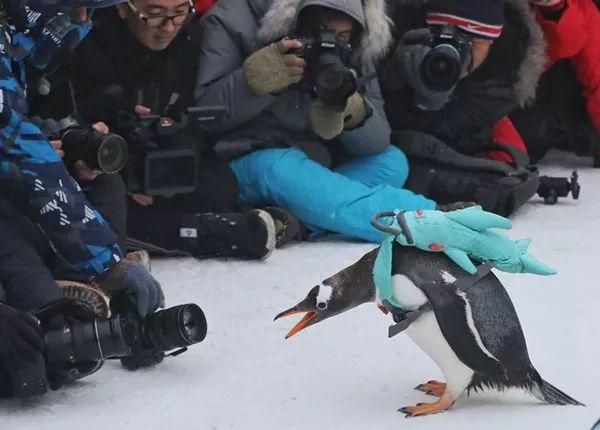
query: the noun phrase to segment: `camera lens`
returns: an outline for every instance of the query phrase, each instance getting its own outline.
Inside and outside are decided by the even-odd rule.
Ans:
[[[436,46],[424,59],[421,67],[422,75],[424,82],[431,90],[438,91],[447,91],[457,84],[460,78],[461,68],[461,56],[457,49],[451,45],[446,44]]]
[[[177,306],[151,314],[144,320],[143,325],[144,341],[147,347],[163,351],[167,351],[201,342],[205,338],[207,331],[207,323],[203,312],[200,307],[194,304],[186,304]]]
[[[109,134],[104,137],[103,135],[97,151],[97,163],[99,167],[104,173],[111,174],[119,172],[125,165],[127,160],[128,152],[127,144],[123,138],[115,134]]]
[[[49,363],[61,363],[70,362],[75,363],[97,361],[107,358],[125,356],[131,354],[130,341],[125,338],[123,331],[124,320],[119,316],[103,321],[96,320],[84,323],[75,323],[70,326],[66,326],[61,329],[49,331],[45,334],[46,356]]]

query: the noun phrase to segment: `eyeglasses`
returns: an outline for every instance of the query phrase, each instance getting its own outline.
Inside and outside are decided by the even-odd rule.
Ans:
[[[190,20],[193,15],[194,15],[195,11],[194,7],[190,5],[188,11],[179,14],[171,15],[149,15],[146,13],[137,9],[130,1],[128,5],[134,14],[145,23],[146,27],[151,28],[156,28],[164,26],[169,20],[175,27],[181,26]]]

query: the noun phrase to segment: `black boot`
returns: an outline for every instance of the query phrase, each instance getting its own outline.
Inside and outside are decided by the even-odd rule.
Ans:
[[[231,257],[249,259],[267,259],[276,246],[276,233],[274,221],[270,214],[262,210],[253,210],[242,213],[205,213],[183,216],[180,231],[181,241],[186,250],[196,257]]]

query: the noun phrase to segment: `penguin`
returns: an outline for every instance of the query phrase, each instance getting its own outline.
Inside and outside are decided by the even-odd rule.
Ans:
[[[303,317],[287,334],[286,339],[319,322],[365,303],[376,303],[385,314],[391,312],[405,329],[405,333],[439,366],[445,378],[445,382],[429,381],[415,388],[439,399],[434,402],[399,408],[408,418],[443,412],[449,409],[462,394],[485,389],[503,390],[509,388],[524,389],[542,402],[560,405],[584,405],[542,379],[530,361],[525,338],[515,309],[503,285],[491,271],[480,271],[481,275],[469,275],[442,253],[430,253],[394,243],[392,250],[392,288],[395,301],[402,304],[402,310],[390,309],[389,303],[382,303],[373,279],[373,270],[378,248],[364,255],[359,261],[328,278],[310,290],[305,299],[295,306],[277,315],[274,320],[303,312]]]

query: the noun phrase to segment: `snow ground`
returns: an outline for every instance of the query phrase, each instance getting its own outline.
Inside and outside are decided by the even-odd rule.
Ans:
[[[534,365],[547,380],[588,405],[584,407],[545,406],[519,392],[478,394],[459,400],[447,414],[406,420],[397,408],[431,399],[412,389],[416,384],[441,376],[437,366],[404,335],[387,340],[388,321],[373,305],[366,305],[312,327],[285,342],[284,336],[297,320],[293,318],[273,322],[274,315],[300,301],[313,285],[361,257],[372,245],[338,242],[302,244],[275,252],[267,262],[230,262],[175,259],[154,261],[154,272],[164,286],[169,305],[196,301],[206,312],[210,330],[205,342],[155,368],[130,374],[115,363],[108,363],[100,371],[77,384],[33,401],[6,401],[0,404],[0,428],[8,430],[43,429],[79,430],[178,429],[211,430],[224,429],[422,429],[539,429],[589,430],[600,416],[599,323],[598,242],[600,238],[600,169],[592,170],[590,159],[579,159],[558,153],[545,162],[544,174],[567,176],[573,166],[578,167],[583,190],[580,201],[563,199],[557,206],[545,206],[535,199],[515,215],[512,238],[531,237],[533,254],[557,268],[560,274],[551,278],[500,274],[518,310]]]

